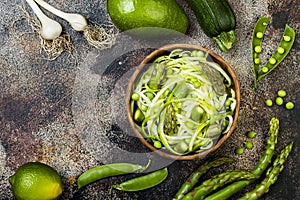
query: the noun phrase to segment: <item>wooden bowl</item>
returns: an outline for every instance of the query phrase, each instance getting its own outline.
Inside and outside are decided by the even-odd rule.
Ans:
[[[193,160],[198,158],[202,158],[211,153],[215,151],[230,137],[236,127],[237,122],[240,108],[240,85],[238,81],[237,77],[234,71],[228,63],[218,55],[211,50],[204,48],[200,46],[187,44],[171,44],[162,47],[154,51],[147,56],[145,58],[140,64],[130,78],[126,93],[126,107],[129,121],[132,128],[134,132],[141,142],[141,143],[147,147],[152,151],[163,157],[176,160]],[[233,82],[233,88],[235,92],[236,96],[236,107],[234,111],[233,118],[233,123],[229,131],[225,134],[221,134],[219,139],[211,148],[198,153],[185,155],[176,155],[166,150],[159,149],[155,148],[152,144],[148,142],[140,132],[136,124],[133,119],[131,112],[130,104],[130,100],[134,83],[135,81],[143,71],[144,66],[148,63],[150,63],[158,57],[162,55],[166,54],[170,52],[175,49],[200,50],[206,52],[210,55],[214,62],[218,63],[227,73],[231,78]]]

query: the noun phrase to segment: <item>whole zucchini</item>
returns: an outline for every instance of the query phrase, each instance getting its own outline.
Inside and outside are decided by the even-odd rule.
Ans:
[[[209,37],[213,39],[220,49],[225,52],[230,49],[233,45],[236,39],[235,34],[235,27],[236,25],[235,16],[227,0],[186,0],[189,6],[190,6],[197,18],[197,20],[204,33]]]

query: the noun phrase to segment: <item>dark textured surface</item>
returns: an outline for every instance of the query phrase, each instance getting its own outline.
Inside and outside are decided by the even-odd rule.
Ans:
[[[170,161],[149,153],[129,131],[123,104],[126,82],[133,68],[154,48],[167,42],[147,44],[125,37],[120,36],[117,47],[109,51],[99,51],[88,45],[81,33],[76,32],[62,19],[56,18],[62,25],[65,32],[70,33],[75,50],[71,53],[64,53],[53,61],[45,59],[46,55],[41,48],[38,34],[32,30],[21,8],[24,8],[33,16],[31,11],[24,1],[15,0],[9,1],[5,0],[0,2],[0,91],[0,199],[13,199],[8,179],[20,165],[30,161],[39,161],[52,165],[62,176],[66,187],[62,199],[171,199],[187,176],[208,158],[191,161]],[[236,15],[237,23],[237,41],[233,49],[226,53],[220,52],[209,38],[205,36],[197,24],[195,18],[190,9],[183,0],[177,0],[188,14],[191,24],[186,37],[180,40],[210,48],[227,60],[237,73],[241,84],[242,102],[239,120],[236,130],[232,136],[219,150],[209,157],[228,156],[235,159],[236,163],[212,170],[205,178],[220,171],[234,168],[251,169],[263,153],[270,119],[275,116],[280,119],[280,134],[276,154],[289,142],[294,141],[294,147],[284,169],[276,183],[262,199],[285,199],[289,200],[300,199],[300,132],[300,68],[299,64],[300,50],[299,30],[300,26],[299,1],[289,0],[229,1]],[[169,178],[158,187],[135,193],[127,193],[113,190],[109,195],[109,189],[111,185],[130,178],[136,175],[109,178],[92,184],[79,192],[76,188],[76,179],[84,171],[91,167],[101,164],[124,161],[135,162],[145,164],[150,157],[154,161],[149,171],[168,165],[169,169]],[[290,53],[278,68],[260,82],[257,92],[252,91],[253,74],[251,67],[251,40],[253,27],[257,19],[263,15],[271,16],[271,23],[267,30],[263,44],[264,51],[261,58],[266,61],[277,46],[286,22],[296,30],[296,41]],[[49,3],[68,12],[77,12],[88,18],[90,22],[98,23],[109,20],[104,0],[90,1],[66,1],[50,0]],[[266,98],[275,99],[278,89],[285,89],[288,95],[284,100],[294,102],[296,106],[290,111],[281,106],[265,107],[264,102]],[[233,151],[247,140],[246,132],[254,129],[259,134],[253,139],[254,147],[238,157]],[[243,191],[249,190],[255,185],[251,185]],[[231,199],[236,199],[242,192]]]

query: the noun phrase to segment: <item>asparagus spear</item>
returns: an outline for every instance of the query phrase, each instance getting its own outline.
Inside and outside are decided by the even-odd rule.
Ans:
[[[284,168],[284,164],[288,157],[293,145],[293,142],[292,142],[283,149],[280,154],[275,160],[272,167],[270,167],[266,173],[266,176],[260,184],[256,185],[255,189],[247,193],[242,197],[238,200],[255,200],[262,196],[264,194],[268,192],[271,185],[275,183],[280,173],[283,169]]]
[[[205,181],[199,186],[195,188],[190,192],[186,195],[184,196],[182,200],[189,200],[191,199],[196,200],[200,200],[204,199],[206,195],[215,190],[229,183],[240,180],[244,179],[245,180],[253,180],[257,178],[254,174],[251,173],[244,170],[236,170],[234,171],[227,171],[214,176],[214,177]]]
[[[210,161],[208,161],[202,165],[191,174],[186,181],[181,187],[178,191],[173,199],[173,200],[177,200],[181,199],[189,192],[190,192],[195,185],[198,182],[202,175],[204,175],[209,169],[220,166],[226,163],[230,163],[234,162],[234,160],[230,158],[217,158],[217,159]]]
[[[259,177],[271,162],[274,152],[275,146],[277,143],[278,132],[279,126],[279,121],[277,118],[273,117],[270,122],[270,127],[268,133],[269,137],[268,137],[266,149],[264,154],[260,159],[258,163],[252,171],[253,174]],[[242,180],[233,183],[226,187],[205,198],[205,200],[218,200],[222,199],[223,200],[227,199],[231,196],[238,192],[248,185],[254,181],[250,180]]]

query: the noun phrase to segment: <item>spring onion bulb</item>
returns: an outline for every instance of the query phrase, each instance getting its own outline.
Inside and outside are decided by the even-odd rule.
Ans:
[[[35,0],[26,0],[26,1],[30,6],[34,12],[41,23],[41,27],[40,32],[41,36],[46,40],[53,40],[60,36],[62,32],[62,26],[57,22],[53,20],[48,17],[42,12],[38,6],[34,1]]]
[[[99,49],[103,49],[110,48],[115,42],[116,37],[117,33],[117,28],[113,27],[109,30],[107,30],[101,26],[95,25],[97,26],[92,26],[88,24],[86,19],[81,15],[76,13],[67,13],[60,10],[47,3],[43,0],[35,0],[37,3],[45,9],[49,11],[68,22],[74,30],[81,32],[83,32],[83,34],[89,44]]]
[[[132,113],[135,117],[135,121],[144,135],[150,142],[155,143],[160,142],[164,148],[177,155],[183,155],[200,152],[211,148],[219,138],[221,134],[228,132],[233,123],[233,113],[236,106],[235,94],[230,76],[216,63],[208,59],[208,55],[201,51],[184,51],[180,49],[175,49],[168,55],[158,57],[137,80],[134,84],[131,102],[131,109]]]
[[[37,3],[45,9],[49,11],[59,17],[67,21],[71,26],[74,30],[79,31],[84,31],[84,30],[88,25],[86,20],[82,15],[74,13],[67,13],[57,9],[46,2],[42,0],[35,0],[36,4]]]

